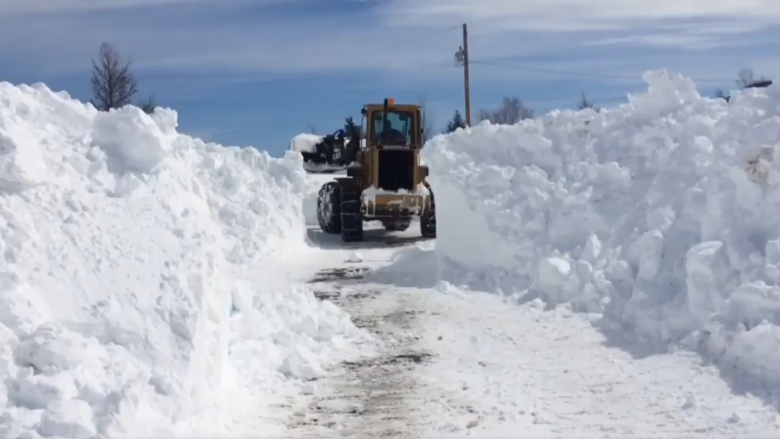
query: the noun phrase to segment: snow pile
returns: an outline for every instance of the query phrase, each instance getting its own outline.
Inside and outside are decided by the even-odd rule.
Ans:
[[[602,320],[649,342],[685,342],[716,356],[724,367],[737,367],[762,381],[780,385],[780,223],[780,163],[776,160],[780,131],[780,88],[750,89],[736,93],[730,102],[700,97],[692,80],[658,71],[646,73],[647,93],[629,96],[629,103],[610,110],[559,111],[512,126],[482,125],[432,139],[423,151],[437,203],[437,252],[443,279],[460,285],[521,296],[527,301],[539,296],[550,304],[568,303],[577,310],[604,314]]]
[[[251,352],[279,373],[308,380],[327,360],[329,343],[339,341],[353,329],[346,316],[315,300],[310,291],[262,290],[257,281],[279,275],[270,271],[306,246],[302,202],[307,184],[298,153],[275,159],[254,149],[225,148],[176,133],[177,113],[160,108],[151,118],[133,106],[105,114],[42,85],[30,87],[0,83],[0,344],[0,438],[55,436],[65,438],[183,435],[219,433],[221,427],[214,411],[243,393],[251,383],[231,384],[239,374],[230,358],[231,342],[249,339],[242,326],[251,326],[258,344]]]

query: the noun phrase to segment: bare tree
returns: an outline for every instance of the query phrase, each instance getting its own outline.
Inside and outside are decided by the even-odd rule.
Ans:
[[[98,61],[92,60],[92,76],[91,80],[93,97],[90,102],[100,111],[108,111],[115,108],[119,108],[131,104],[132,98],[138,93],[137,81],[130,71],[130,60],[123,64],[120,54],[112,44],[104,42],[100,48]],[[149,96],[146,102],[137,104],[145,113],[149,114],[153,113],[156,107],[153,96]]]
[[[152,114],[157,106],[154,100],[154,96],[150,96],[145,103],[143,103],[140,107],[144,112],[148,114]]]
[[[421,123],[423,130],[423,143],[427,142],[433,135],[434,120],[434,116],[432,111],[428,105],[426,98],[422,97],[418,98],[418,103],[421,108]]]
[[[91,80],[93,96],[91,102],[99,111],[106,111],[130,104],[132,99],[137,92],[137,83],[130,71],[130,61],[122,65],[121,56],[111,43],[102,43],[100,48],[98,61],[93,60],[92,76]]]
[[[526,107],[518,97],[504,97],[500,106],[493,110],[480,110],[479,115],[480,120],[487,120],[494,124],[505,124],[512,125],[524,119],[529,119],[534,117],[534,111]]]
[[[316,125],[312,123],[307,124],[307,128],[308,132],[312,134],[316,134]]]
[[[742,68],[738,73],[738,78],[736,81],[737,85],[741,88],[745,88],[760,82],[766,81],[768,79],[762,75],[756,78],[755,74],[753,70],[748,68]]]

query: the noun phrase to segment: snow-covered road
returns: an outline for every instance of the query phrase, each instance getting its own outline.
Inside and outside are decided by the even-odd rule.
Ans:
[[[368,242],[355,246],[363,261],[339,263],[314,275],[310,281],[320,299],[333,301],[350,313],[356,325],[371,332],[382,341],[378,348],[371,346],[361,359],[348,361],[328,372],[327,377],[313,382],[314,395],[298,403],[297,412],[288,423],[296,437],[412,438],[449,437],[513,438],[522,437],[762,437],[780,432],[776,410],[755,397],[735,395],[714,367],[705,366],[696,354],[685,352],[642,352],[605,335],[586,316],[563,309],[545,310],[540,300],[520,305],[491,294],[461,291],[445,283],[431,289],[392,285],[382,281],[393,278],[391,261],[398,246],[382,248],[382,244],[412,239],[376,232]],[[355,260],[351,250],[331,249],[328,260]],[[434,256],[423,251],[418,256],[419,262]],[[420,247],[430,249],[433,243],[419,243]]]

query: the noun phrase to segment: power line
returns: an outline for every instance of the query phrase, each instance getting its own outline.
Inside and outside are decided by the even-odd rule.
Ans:
[[[490,67],[514,70],[529,71],[543,73],[558,74],[576,76],[582,76],[603,78],[610,79],[622,79],[637,80],[642,79],[640,75],[633,76],[629,75],[622,75],[604,74],[563,70],[546,69],[513,65],[506,65],[476,60],[470,60],[471,64],[481,65]],[[692,78],[691,79],[695,82],[705,82],[720,83],[733,81],[733,79]]]
[[[454,96],[451,94],[447,94],[445,95],[441,95],[431,98],[424,98],[425,101],[429,102],[433,102],[440,101],[452,98]]]
[[[454,93],[443,94],[441,95],[435,95],[435,97],[428,98],[424,92],[423,95],[423,100],[429,103],[447,100],[455,100],[461,97]],[[494,93],[490,92],[478,91],[471,90],[470,94],[473,96],[475,95],[481,97],[489,97],[493,98],[497,97],[499,98],[506,97],[506,93]]]

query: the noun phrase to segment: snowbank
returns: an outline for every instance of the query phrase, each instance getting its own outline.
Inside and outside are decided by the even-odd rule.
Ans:
[[[551,305],[568,303],[577,310],[601,313],[604,321],[649,342],[681,342],[715,356],[724,367],[738,367],[762,382],[780,386],[780,202],[780,165],[775,159],[780,138],[780,86],[737,92],[730,102],[700,97],[692,81],[660,71],[646,73],[647,93],[629,96],[629,103],[610,110],[558,111],[510,127],[485,124],[432,139],[423,151],[436,198],[438,235],[437,251],[443,279],[456,284],[522,296],[524,301],[540,296]]]
[[[62,438],[185,435],[218,435],[223,429],[217,414],[224,405],[250,391],[250,383],[236,383],[239,362],[249,359],[282,377],[309,379],[318,373],[332,351],[326,348],[348,336],[353,327],[344,313],[318,302],[307,289],[263,288],[258,282],[278,276],[272,269],[306,247],[302,202],[307,186],[299,155],[291,152],[279,160],[251,148],[226,148],[176,133],[177,113],[160,108],[151,118],[133,106],[106,114],[40,85],[29,87],[0,83],[0,320],[0,438],[55,436]]]

